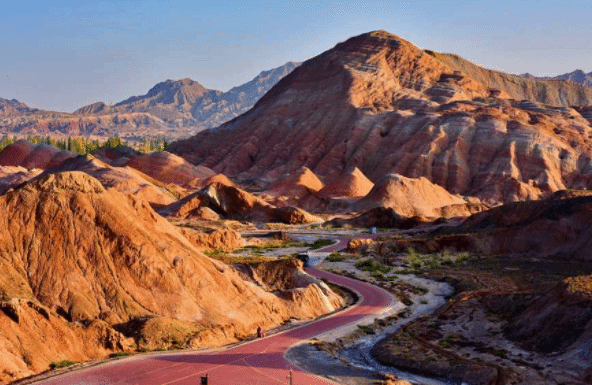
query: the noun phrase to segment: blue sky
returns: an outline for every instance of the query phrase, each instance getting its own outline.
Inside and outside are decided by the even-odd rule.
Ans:
[[[422,47],[442,52],[454,52],[484,67],[515,73],[529,72],[536,75],[559,74],[578,69],[592,71],[592,1],[524,1],[286,1],[282,2],[210,1],[55,1],[19,1],[3,2],[0,17],[0,97],[17,99],[35,107],[68,111],[96,101],[118,102],[132,95],[142,94],[159,81],[189,77],[210,88],[225,90],[248,81],[262,70],[273,68],[289,61],[303,61],[323,52],[349,37],[372,30],[385,29]]]

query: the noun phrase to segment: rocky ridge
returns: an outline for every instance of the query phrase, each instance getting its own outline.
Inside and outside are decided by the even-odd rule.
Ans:
[[[250,81],[226,92],[208,89],[192,79],[168,80],[157,84],[144,95],[131,97],[114,105],[108,105],[103,102],[97,102],[81,108],[72,113],[49,111],[29,107],[19,101],[0,98],[0,134],[54,136],[90,136],[99,137],[118,136],[131,140],[139,140],[149,137],[157,138],[161,137],[172,138],[187,137],[204,128],[215,127],[243,113],[252,107],[258,99],[284,76],[290,72],[300,64],[291,62],[269,71],[264,71]]]
[[[11,333],[0,335],[1,352],[0,371],[2,380],[10,380],[45,369],[50,361],[65,359],[84,360],[94,357],[102,357],[109,351],[125,349],[131,343],[123,335],[134,339],[138,347],[157,348],[177,337],[170,325],[187,331],[182,340],[194,347],[225,343],[251,335],[258,324],[269,327],[291,318],[308,318],[332,311],[342,302],[319,282],[312,282],[275,294],[252,282],[247,282],[230,267],[202,255],[179,230],[161,217],[144,201],[105,187],[96,179],[82,172],[61,172],[47,175],[0,196],[0,266],[4,272],[0,280],[0,326]]]
[[[565,188],[589,187],[592,153],[588,137],[592,135],[590,104],[592,91],[580,85],[561,81],[539,82],[483,69],[454,56],[423,51],[404,40],[381,30],[352,38],[304,63],[276,85],[246,114],[216,129],[205,131],[190,139],[173,143],[168,149],[193,163],[208,167],[240,180],[275,180],[304,166],[325,180],[336,178],[347,170],[358,167],[371,181],[392,173],[415,178],[423,177],[453,193],[478,197],[490,203],[537,198]],[[566,107],[573,104],[581,107]]]

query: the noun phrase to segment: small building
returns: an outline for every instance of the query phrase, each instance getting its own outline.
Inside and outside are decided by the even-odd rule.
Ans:
[[[377,234],[377,227],[373,227],[375,226],[371,227],[370,226],[369,233],[372,234]]]

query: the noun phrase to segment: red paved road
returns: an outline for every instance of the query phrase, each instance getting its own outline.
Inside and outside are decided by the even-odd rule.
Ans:
[[[196,352],[142,356],[129,358],[60,376],[43,382],[43,384],[199,384],[201,375],[209,374],[209,385],[267,385],[288,384],[289,369],[293,369],[293,385],[334,384],[330,381],[299,370],[291,365],[282,355],[292,345],[332,329],[354,322],[368,315],[377,313],[391,303],[391,297],[384,290],[368,284],[312,268],[306,270],[315,277],[326,278],[356,291],[364,297],[360,303],[338,314],[295,329],[228,349],[222,349],[212,352]],[[331,251],[341,249],[347,241],[343,240],[337,244],[320,250]]]

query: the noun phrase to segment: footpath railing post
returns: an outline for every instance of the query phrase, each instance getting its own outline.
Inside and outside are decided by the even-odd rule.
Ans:
[[[208,374],[206,374],[204,378],[204,376],[201,377],[201,385],[209,385],[209,381]]]
[[[289,379],[289,385],[293,385],[293,373],[291,369],[290,368]]]

